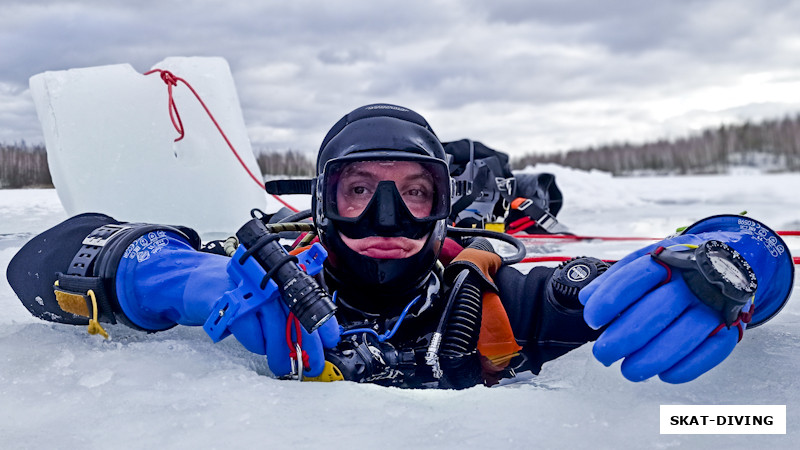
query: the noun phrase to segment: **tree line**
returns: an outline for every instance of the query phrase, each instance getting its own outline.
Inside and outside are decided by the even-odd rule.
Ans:
[[[30,145],[22,141],[15,143],[0,143],[0,188],[13,189],[33,187],[52,188],[53,185],[49,170],[45,145]],[[256,160],[262,173],[266,175],[309,176],[314,176],[314,162],[298,151],[290,150],[286,151],[262,151],[257,154]]]
[[[47,187],[53,187],[52,181],[47,163],[47,157],[44,145],[30,145],[22,141],[17,143],[9,144],[0,143],[0,188]]]
[[[256,159],[262,174],[267,175],[295,176],[299,177],[314,176],[315,172],[315,163],[299,151],[294,150],[280,151],[271,151],[261,150],[256,152],[257,156]]]
[[[532,153],[512,160],[512,168],[519,169],[539,163],[552,163],[584,170],[597,169],[617,175],[658,174],[706,174],[723,173],[735,166],[756,166],[772,172],[800,171],[800,115],[754,123],[748,122],[738,125],[722,125],[717,128],[710,128],[696,134],[672,140],[663,139],[642,144],[619,143],[552,153]]]
[[[722,125],[685,137],[670,140],[662,139],[642,144],[619,143],[552,153],[533,153],[511,160],[512,169],[519,169],[539,163],[552,163],[584,170],[598,169],[617,175],[654,174],[703,174],[722,173],[735,166],[757,166],[773,172],[800,171],[800,115],[754,123],[748,122],[738,125]],[[30,145],[23,141],[9,144],[0,143],[0,188],[52,187],[44,144]],[[256,160],[263,174],[287,176],[314,176],[314,161],[298,150],[285,151],[256,149]]]

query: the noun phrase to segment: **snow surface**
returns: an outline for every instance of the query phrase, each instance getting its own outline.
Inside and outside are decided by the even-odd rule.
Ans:
[[[619,374],[619,362],[608,369],[592,358],[590,343],[545,366],[539,376],[523,375],[516,382],[493,388],[477,387],[462,391],[408,390],[350,383],[300,383],[270,379],[265,359],[249,353],[231,337],[215,345],[199,328],[180,327],[157,334],[140,333],[121,326],[109,326],[111,341],[88,335],[83,327],[54,324],[35,319],[21,306],[3,277],[0,283],[0,384],[0,448],[13,448],[350,448],[676,448],[795,448],[800,430],[800,304],[795,293],[780,315],[760,328],[749,330],[735,352],[717,368],[688,384],[670,385],[655,379],[633,384]],[[555,166],[539,166],[528,170],[554,172],[566,199],[559,218],[578,234],[618,236],[662,236],[710,214],[747,212],[778,230],[800,229],[800,174],[766,175],[751,174],[699,177],[614,178],[605,173],[575,171]],[[659,435],[659,404],[787,404],[787,435]],[[66,218],[54,190],[0,190],[0,267],[4,267],[27,239]],[[619,258],[642,243],[546,244],[530,250],[541,253]],[[800,239],[787,237],[788,247],[798,254]]]

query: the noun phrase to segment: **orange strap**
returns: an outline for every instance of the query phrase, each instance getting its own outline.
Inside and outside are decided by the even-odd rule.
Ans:
[[[485,280],[492,282],[495,274],[502,264],[502,260],[500,256],[493,252],[471,248],[466,248],[457,255],[453,260],[451,264],[464,263],[471,263],[471,265],[480,270]]]
[[[445,278],[451,275],[455,275],[466,267],[472,269],[474,273],[480,276],[485,284],[482,286],[482,290],[487,290],[496,291],[498,287],[494,284],[493,277],[502,264],[502,260],[500,256],[493,252],[472,248],[466,248],[455,257],[451,263],[445,270]]]
[[[305,246],[296,248],[288,252],[291,255],[295,256],[310,248],[310,244],[309,246]]]
[[[498,360],[505,359],[506,364],[512,355],[523,348],[516,342],[507,313],[499,297],[496,293],[488,292],[483,295],[483,301],[481,325],[481,329],[477,346],[480,353],[494,362]]]
[[[513,209],[518,209],[520,205],[526,201],[527,199],[525,198],[519,197],[515,199],[510,203],[510,208]]]
[[[502,264],[502,259],[496,253],[472,248],[467,248],[458,254],[449,267],[465,264],[479,270],[485,281],[490,284],[491,288],[485,289],[482,299],[482,311],[481,328],[477,346],[479,352],[495,365],[497,370],[502,370],[522,347],[518,345],[515,339],[507,313],[495,289],[493,277]]]

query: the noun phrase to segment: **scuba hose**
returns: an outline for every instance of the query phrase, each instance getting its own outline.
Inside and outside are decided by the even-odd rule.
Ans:
[[[261,210],[257,208],[253,208],[250,212],[251,218],[260,220],[269,233],[296,232],[306,233],[292,245],[292,249],[304,247],[311,244],[311,242],[316,236],[316,230],[313,224],[309,222],[298,222],[301,220],[311,217],[311,210],[306,210],[294,213],[274,223],[269,222],[270,217]],[[232,256],[239,244],[239,241],[236,236],[231,236],[222,242],[224,253],[228,256]]]
[[[267,232],[277,234],[283,232],[299,232],[306,233],[292,246],[292,250],[310,245],[316,234],[313,224],[309,223],[273,223],[264,225]],[[231,236],[224,241],[222,245],[225,252],[228,256],[232,256],[239,244],[239,239],[235,236]]]
[[[297,222],[302,220],[312,218],[312,211],[309,209],[306,210],[300,211],[283,218],[278,221],[280,223]]]
[[[370,328],[357,328],[345,330],[340,335],[345,336],[360,333],[367,333],[373,335],[379,342],[383,342],[393,337],[408,313],[411,307],[415,305],[417,301],[422,297],[418,295],[410,302],[406,306],[395,323],[391,330],[381,336],[374,330]],[[338,293],[334,292],[334,301],[337,294]]]
[[[433,334],[425,356],[426,364],[430,365],[435,378],[441,379],[443,371],[440,354],[451,360],[465,357],[471,355],[476,351],[481,322],[482,310],[482,293],[478,277],[471,274],[469,269],[463,269],[456,277],[445,307],[436,330]]]
[[[269,223],[266,216],[260,210],[254,209],[251,214],[257,211],[261,214],[260,220],[265,223],[268,230],[278,233],[283,232],[299,232],[303,233],[300,238],[296,240],[292,246],[293,249],[297,248],[301,248],[311,244],[317,234],[315,226],[310,222],[300,222],[312,218],[312,213],[310,209],[297,212],[282,218],[274,223]]]
[[[526,249],[523,243],[518,239],[508,234],[490,230],[474,228],[461,228],[447,226],[447,236],[468,237],[483,237],[502,241],[511,245],[516,249],[516,253],[511,256],[501,256],[504,265],[509,265],[518,263],[522,261],[526,254]]]
[[[463,283],[458,290],[454,290],[452,305],[447,305],[451,308],[444,332],[441,349],[443,354],[460,355],[465,355],[475,351],[481,324],[482,306],[482,292],[480,286],[480,279],[466,269],[461,273],[466,272]]]

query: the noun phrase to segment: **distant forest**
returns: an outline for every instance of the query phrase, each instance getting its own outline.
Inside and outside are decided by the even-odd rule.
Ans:
[[[267,175],[296,176],[304,176],[313,177],[315,173],[315,161],[311,160],[299,151],[294,150],[282,151],[276,151],[256,150],[256,159],[262,174]]]
[[[48,166],[46,151],[44,145],[29,145],[23,141],[18,143],[8,144],[0,144],[0,189],[4,188],[11,189],[35,187],[36,188],[52,188],[53,185]],[[262,151],[257,153],[256,159],[262,174],[269,175],[314,176],[314,163],[299,151],[290,150],[286,151]]]
[[[512,169],[519,169],[539,163],[552,163],[584,170],[597,169],[618,175],[667,174],[709,174],[724,173],[732,167],[757,167],[768,172],[800,171],[800,115],[793,117],[765,121],[755,124],[748,122],[738,125],[723,125],[717,128],[707,129],[700,133],[672,140],[665,139],[637,145],[625,143],[571,150],[558,153],[533,153],[512,160]]]
[[[707,174],[724,173],[734,167],[755,167],[768,172],[800,171],[800,115],[794,117],[733,125],[724,125],[685,137],[669,140],[665,139],[642,144],[621,143],[553,153],[532,153],[511,160],[512,169],[519,169],[539,163],[554,163],[564,166],[586,170],[597,169],[618,175],[673,174]],[[29,145],[23,141],[11,144],[0,143],[0,188],[52,187],[44,145]],[[256,159],[263,175],[310,176],[314,175],[314,161],[298,150],[283,151],[256,149]]]
[[[44,145],[28,145],[25,141],[12,144],[0,144],[0,188],[46,187],[53,187],[51,178],[47,163],[47,157]]]

